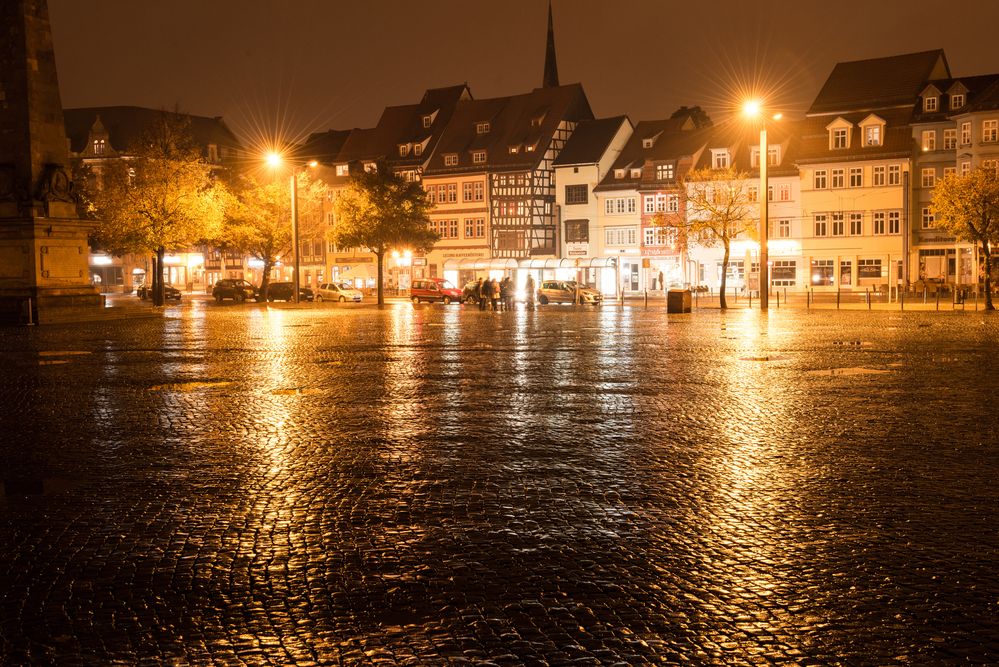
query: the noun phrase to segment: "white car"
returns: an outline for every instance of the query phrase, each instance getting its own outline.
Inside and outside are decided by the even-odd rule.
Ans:
[[[575,281],[546,280],[542,282],[541,286],[538,290],[538,302],[543,305],[550,303],[575,303],[577,298],[577,287]],[[578,292],[580,303],[587,304],[599,304],[602,300],[602,294],[591,288],[580,286]]]
[[[361,302],[363,297],[362,293],[347,283],[324,283],[319,285],[315,295],[315,302],[329,301],[346,302],[346,301]]]

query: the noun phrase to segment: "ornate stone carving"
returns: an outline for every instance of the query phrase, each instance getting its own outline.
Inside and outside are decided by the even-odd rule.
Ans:
[[[76,203],[78,198],[74,185],[72,181],[62,165],[54,164],[47,164],[39,180],[36,197],[39,201],[50,202],[56,201],[61,202]]]

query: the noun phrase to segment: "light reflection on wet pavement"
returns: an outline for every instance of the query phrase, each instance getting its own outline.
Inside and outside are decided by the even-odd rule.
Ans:
[[[167,309],[165,318],[0,332],[7,365],[0,456],[5,495],[0,501],[0,663],[387,664],[495,663],[500,664],[928,664],[999,662],[999,594],[997,352],[999,319],[979,313],[804,312],[706,311],[668,318],[661,310],[614,306],[491,313],[460,307],[310,308],[222,307],[196,301]]]

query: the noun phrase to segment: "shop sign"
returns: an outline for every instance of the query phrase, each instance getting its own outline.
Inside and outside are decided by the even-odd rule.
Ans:
[[[371,263],[374,261],[374,257],[368,256],[366,257],[336,257],[334,260],[335,264],[341,265],[348,264]]]
[[[567,256],[585,256],[589,254],[589,243],[574,242],[572,243],[566,243],[566,250]]]

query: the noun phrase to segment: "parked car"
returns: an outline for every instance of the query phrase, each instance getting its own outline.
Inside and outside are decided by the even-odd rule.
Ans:
[[[293,293],[293,286],[291,282],[271,282],[268,287],[267,298],[268,301],[282,300],[285,301],[292,301]],[[314,292],[310,287],[299,285],[299,301],[314,301]]]
[[[465,284],[462,290],[462,296],[461,298],[462,302],[473,305],[478,303],[478,280],[476,279]]]
[[[163,284],[163,290],[164,300],[174,299],[180,301],[182,297],[181,293],[179,289],[170,284]],[[152,299],[152,287],[144,284],[137,287],[136,292],[137,295],[141,300]]]
[[[212,290],[212,295],[217,303],[221,303],[226,299],[231,299],[237,303],[241,303],[249,299],[257,299],[259,293],[257,288],[246,280],[240,279],[222,279],[217,281]]]
[[[547,280],[542,282],[538,292],[538,300],[540,304],[557,303],[576,303],[577,287],[576,281]],[[596,290],[582,286],[578,289],[580,303],[589,303],[596,304],[602,302],[602,294]]]
[[[462,291],[453,286],[449,281],[441,278],[431,278],[427,279],[418,279],[413,282],[411,290],[411,300],[415,305],[423,301],[430,302],[441,301],[445,304],[458,303],[462,301]]]
[[[348,283],[324,283],[319,285],[318,289],[315,295],[315,300],[319,302],[328,301],[347,302],[345,301],[362,302],[363,295],[361,291],[354,288]]]

